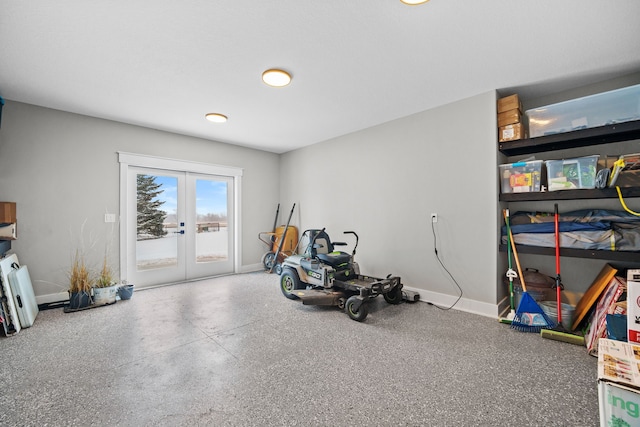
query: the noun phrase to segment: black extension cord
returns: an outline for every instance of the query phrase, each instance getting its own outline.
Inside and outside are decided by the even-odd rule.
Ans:
[[[439,257],[437,247],[437,239],[434,226],[434,222],[432,220],[431,224],[432,232],[434,239],[434,253],[438,261],[442,267],[453,281],[459,290],[460,293],[455,302],[449,307],[442,307],[435,304],[431,302],[426,302],[430,305],[442,310],[449,310],[453,308],[457,304],[461,298],[463,294],[463,290],[462,289],[454,277],[449,271]]]

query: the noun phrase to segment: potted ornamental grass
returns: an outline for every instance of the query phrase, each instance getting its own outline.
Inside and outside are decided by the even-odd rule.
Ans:
[[[91,296],[91,291],[93,284],[93,282],[90,271],[86,264],[83,254],[77,250],[73,259],[69,273],[69,293],[70,309],[78,309],[87,307],[92,303]]]
[[[117,285],[112,268],[108,261],[107,255],[105,254],[101,268],[95,281],[93,289],[94,297],[94,303],[98,305],[104,304],[108,304],[116,302]]]

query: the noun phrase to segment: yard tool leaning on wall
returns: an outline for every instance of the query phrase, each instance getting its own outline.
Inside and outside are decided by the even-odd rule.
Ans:
[[[283,234],[274,256],[274,261],[269,270],[269,273],[272,273],[275,268],[276,274],[280,274],[282,269],[282,263],[281,265],[282,260],[278,258],[283,248],[283,245],[286,239],[287,234],[292,216],[295,208],[296,204],[294,203],[290,212],[286,225],[285,225]]]
[[[555,239],[555,249],[556,275],[555,282],[557,306],[557,325],[551,329],[541,329],[541,337],[579,345],[585,345],[585,339],[581,336],[572,334],[570,331],[566,330],[562,324],[562,310],[561,293],[563,286],[561,282],[560,267],[560,244],[559,221],[558,204],[556,203],[554,207]]]
[[[510,242],[510,225],[509,218],[507,215],[505,218],[505,222],[507,233],[507,241],[508,263],[508,269],[506,275],[509,281],[510,311],[506,318],[501,317],[499,319],[500,323],[511,324],[515,316],[515,312],[514,291],[513,279],[517,277],[517,273],[513,270],[512,265],[512,258]]]

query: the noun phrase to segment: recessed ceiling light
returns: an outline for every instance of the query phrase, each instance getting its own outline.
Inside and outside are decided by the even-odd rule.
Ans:
[[[425,3],[429,1],[430,0],[400,0],[401,2],[406,4],[409,5],[417,5]]]
[[[205,116],[207,120],[208,120],[215,123],[222,123],[226,122],[228,118],[224,115],[219,113],[209,113]]]
[[[270,69],[263,72],[262,77],[263,82],[269,86],[278,87],[282,87],[287,85],[291,82],[292,78],[290,74],[285,71],[278,69]]]

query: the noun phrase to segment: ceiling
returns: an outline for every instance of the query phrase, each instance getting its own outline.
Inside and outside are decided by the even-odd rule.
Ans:
[[[5,99],[278,153],[282,153],[495,89],[519,92],[522,97],[534,97],[640,71],[640,0],[547,0],[525,1],[501,0],[432,0],[420,6],[408,6],[397,0],[185,0],[60,0],[0,1],[0,95]],[[262,71],[278,66],[293,74],[291,85],[274,89],[261,82]],[[208,112],[219,112],[230,117],[225,124],[215,124],[204,119]]]

